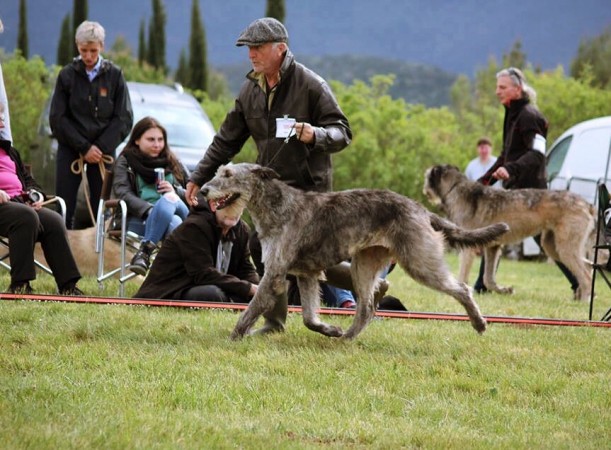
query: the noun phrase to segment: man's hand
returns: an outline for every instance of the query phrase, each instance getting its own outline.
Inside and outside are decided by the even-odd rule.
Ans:
[[[99,163],[102,159],[103,153],[96,145],[92,145],[83,157],[86,162],[91,164],[95,164]]]
[[[188,181],[186,189],[185,196],[187,203],[191,206],[196,206],[198,205],[197,194],[200,190],[200,186],[190,181]]]
[[[251,284],[249,292],[249,297],[255,297],[253,296],[257,293],[258,285],[252,284]]]
[[[503,167],[499,167],[492,175],[492,177],[502,180],[507,180],[511,177],[510,176],[507,170]]]
[[[304,122],[296,122],[295,125],[295,131],[297,139],[307,144],[313,144],[315,140],[314,128],[311,124]]]
[[[10,197],[9,196],[5,191],[0,189],[0,204],[9,202],[10,201]]]

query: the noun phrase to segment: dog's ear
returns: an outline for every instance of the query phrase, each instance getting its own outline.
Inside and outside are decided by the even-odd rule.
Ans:
[[[253,168],[253,173],[257,175],[262,179],[264,180],[279,179],[280,177],[278,173],[272,169],[268,167],[258,167],[254,169]]]

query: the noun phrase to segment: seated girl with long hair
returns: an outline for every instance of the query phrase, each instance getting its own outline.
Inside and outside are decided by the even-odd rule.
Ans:
[[[115,163],[113,186],[115,196],[126,202],[128,211],[127,224],[129,230],[143,237],[140,248],[133,258],[129,267],[135,273],[145,276],[150,266],[150,257],[159,242],[185,219],[189,211],[184,199],[185,186],[188,179],[188,172],[168,146],[166,129],[153,117],[145,117],[134,126],[127,144]],[[156,169],[164,169],[164,181],[157,181]]]

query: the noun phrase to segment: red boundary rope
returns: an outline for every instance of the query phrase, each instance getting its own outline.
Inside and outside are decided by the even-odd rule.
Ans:
[[[247,304],[205,302],[180,300],[182,301],[129,298],[111,298],[103,297],[46,295],[30,294],[8,294],[0,293],[0,300],[21,300],[50,302],[109,304],[141,305],[146,306],[215,309],[238,310],[246,309]],[[499,323],[519,325],[577,326],[611,328],[611,322],[545,318],[535,318],[500,316],[484,316],[489,323]],[[458,321],[469,321],[468,315],[448,313],[391,311],[380,310],[376,312],[376,317],[410,319],[443,320]],[[319,313],[327,315],[354,315],[354,309],[320,308]],[[289,306],[289,312],[301,313],[301,306]]]

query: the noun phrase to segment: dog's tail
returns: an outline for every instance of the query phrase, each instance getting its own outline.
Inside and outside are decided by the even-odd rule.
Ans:
[[[430,218],[432,227],[437,231],[441,231],[444,235],[449,246],[456,249],[482,246],[494,241],[495,239],[509,231],[509,226],[501,222],[484,227],[471,230],[463,229],[452,222],[441,217],[431,213]]]

